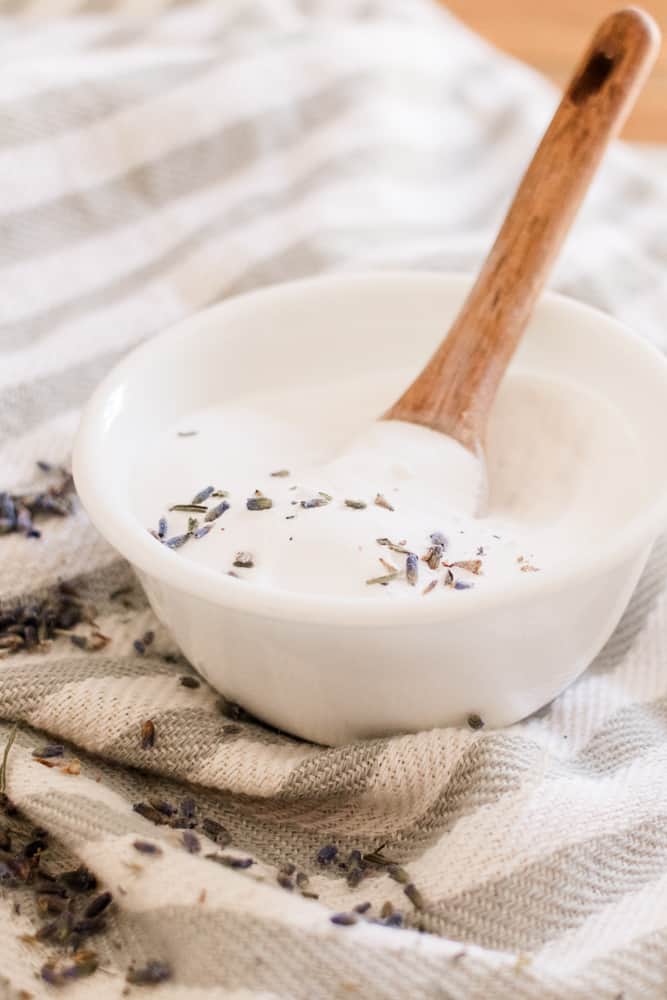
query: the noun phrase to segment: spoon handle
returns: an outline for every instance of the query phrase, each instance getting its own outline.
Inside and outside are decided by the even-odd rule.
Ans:
[[[454,437],[473,452],[478,450],[483,440],[488,414],[499,384],[517,346],[538,297],[610,139],[617,133],[634,103],[658,52],[660,33],[654,21],[641,10],[630,8],[611,14],[599,25],[523,178],[496,239],[476,281],[450,331],[419,376],[384,417],[422,424]]]

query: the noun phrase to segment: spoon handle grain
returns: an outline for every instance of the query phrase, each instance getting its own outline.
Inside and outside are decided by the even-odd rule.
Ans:
[[[631,8],[612,13],[599,25],[522,180],[491,251],[465,303],[441,345],[422,372],[384,417],[426,425],[454,437],[470,450],[477,451],[483,440],[488,414],[500,382],[520,340],[532,310],[608,144],[626,118],[657,55],[660,34],[653,20],[639,9]]]

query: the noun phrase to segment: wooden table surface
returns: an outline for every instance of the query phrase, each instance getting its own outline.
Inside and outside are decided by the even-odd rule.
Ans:
[[[570,75],[596,23],[611,11],[628,4],[606,0],[443,0],[446,7],[463,22],[500,48],[534,66],[559,84],[564,84]],[[667,41],[665,41],[657,64],[623,133],[625,138],[650,142],[667,142]],[[667,0],[647,0],[640,5],[653,15],[667,39]]]

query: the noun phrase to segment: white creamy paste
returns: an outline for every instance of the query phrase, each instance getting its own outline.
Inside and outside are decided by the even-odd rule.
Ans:
[[[149,458],[137,461],[133,476],[133,507],[144,528],[156,530],[160,516],[168,518],[167,538],[186,532],[189,514],[168,511],[173,503],[187,503],[208,484],[228,492],[229,507],[204,538],[191,538],[169,557],[191,561],[264,587],[308,593],[382,600],[465,600],[466,588],[501,587],[510,580],[532,580],[587,550],[602,546],[636,508],[641,477],[641,450],[624,416],[601,397],[578,385],[520,370],[506,376],[492,412],[486,444],[487,508],[482,518],[466,512],[477,471],[475,460],[452,442],[427,429],[402,423],[369,421],[367,415],[381,395],[382,374],[240,398],[185,416],[156,436]],[[432,571],[423,560],[435,531],[448,539],[442,560],[451,563],[481,560],[480,568],[451,567],[455,588],[445,566]],[[416,586],[405,579],[406,556],[376,542],[383,537],[420,556]],[[246,501],[258,490],[274,502],[269,510],[248,511]],[[365,582],[392,572],[380,562],[380,557],[398,571],[386,586]],[[323,495],[334,498],[323,506],[304,509],[300,503]],[[232,567],[238,552],[252,555],[252,568]],[[345,499],[367,503],[363,510],[345,506]],[[379,492],[394,511],[373,502]],[[271,472],[288,469],[288,477],[273,477]],[[220,498],[208,498],[206,507],[220,503]]]

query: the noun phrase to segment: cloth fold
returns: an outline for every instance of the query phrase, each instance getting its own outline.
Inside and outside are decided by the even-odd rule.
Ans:
[[[39,864],[48,875],[86,865],[114,898],[102,923],[80,945],[96,952],[101,969],[67,989],[104,1000],[122,995],[128,970],[170,968],[158,995],[167,997],[394,998],[663,998],[667,989],[667,544],[659,542],[618,631],[582,678],[542,712],[502,732],[444,729],[330,749],[303,743],[253,720],[198,681],[150,610],[132,572],[99,538],[76,503],[71,516],[36,521],[41,538],[13,531],[0,537],[0,636],[21,634],[0,649],[0,749],[20,722],[6,767],[7,793],[20,814],[0,814],[14,844],[0,861],[0,997],[39,992],[34,973],[73,963],[72,949],[31,938],[45,920],[34,869],[27,884],[5,865],[40,829],[48,844]],[[539,76],[492,50],[427,0],[258,0],[127,4],[92,0],[75,15],[45,18],[43,4],[4,4],[0,25],[4,85],[0,98],[0,490],[46,489],[52,476],[34,463],[66,464],[80,408],[97,381],[128,349],[169,324],[232,293],[325,270],[407,267],[469,270],[478,265],[558,96]],[[555,274],[553,286],[612,313],[664,349],[667,178],[664,161],[618,143],[596,181]],[[25,627],[37,629],[63,601],[77,620],[40,644]],[[72,3],[56,0],[48,10],[66,15]],[[133,643],[153,631],[142,656]]]

